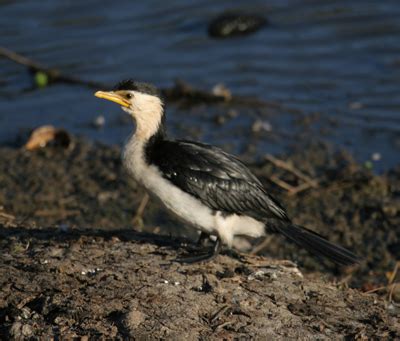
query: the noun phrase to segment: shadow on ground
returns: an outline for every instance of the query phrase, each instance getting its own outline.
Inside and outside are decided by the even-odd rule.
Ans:
[[[230,338],[244,336],[267,339],[353,337],[395,337],[400,335],[398,320],[390,316],[384,303],[374,296],[331,284],[323,280],[305,279],[295,264],[288,261],[278,261],[258,256],[246,256],[240,261],[225,255],[218,256],[212,264],[182,265],[172,261],[177,255],[176,249],[184,241],[124,230],[120,231],[77,230],[61,232],[56,229],[26,229],[10,225],[1,227],[1,254],[0,335],[5,338],[44,338],[59,337],[68,338],[78,336],[120,338],[128,337],[182,339],[190,340]]]

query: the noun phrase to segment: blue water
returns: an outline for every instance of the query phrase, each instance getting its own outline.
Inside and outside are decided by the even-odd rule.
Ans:
[[[128,77],[152,82],[161,87],[171,86],[177,77],[199,88],[210,89],[217,83],[223,83],[235,94],[256,96],[261,99],[276,102],[293,111],[284,109],[280,113],[244,108],[211,107],[201,106],[189,110],[172,105],[169,109],[169,123],[173,134],[182,137],[192,137],[232,148],[236,152],[244,152],[250,143],[256,144],[258,155],[267,152],[279,152],[296,143],[299,136],[304,140],[318,136],[340,147],[346,147],[361,161],[370,160],[372,153],[380,153],[381,159],[374,164],[377,170],[384,170],[400,162],[400,4],[398,0],[374,1],[348,1],[340,0],[302,1],[298,0],[246,1],[239,2],[202,0],[150,1],[44,1],[0,1],[0,45],[24,54],[49,66],[57,67],[67,74],[111,84]],[[57,85],[38,90],[29,90],[32,80],[25,68],[0,58],[0,143],[13,141],[19,133],[43,124],[52,124],[106,143],[122,144],[132,128],[115,105],[92,97],[93,90],[81,86]],[[207,22],[225,9],[244,9],[264,14],[272,24],[252,35],[235,39],[213,40],[207,36]],[[236,110],[236,115],[225,125],[215,124],[215,115],[225,115],[228,110]],[[256,136],[251,132],[255,121],[267,123],[272,129]],[[310,132],[296,122],[305,117],[317,117]],[[103,115],[107,122],[102,129],[94,129],[91,123],[98,115]]]

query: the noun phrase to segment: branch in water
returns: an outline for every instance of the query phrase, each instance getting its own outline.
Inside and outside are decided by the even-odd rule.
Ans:
[[[174,85],[169,88],[160,89],[166,100],[172,102],[185,101],[185,104],[192,105],[200,103],[222,103],[234,105],[243,105],[255,107],[266,107],[284,110],[296,113],[301,113],[300,109],[284,108],[280,103],[269,101],[265,101],[254,97],[250,97],[234,95],[229,96],[211,91],[207,91],[194,88],[187,83],[181,80],[176,80]],[[94,89],[111,89],[113,86],[99,82],[85,80],[65,74],[60,70],[56,68],[51,68],[37,61],[27,57],[9,49],[0,46],[0,56],[8,59],[16,63],[27,67],[31,72],[36,73],[41,72],[47,76],[50,83],[64,83],[76,85],[82,85]]]

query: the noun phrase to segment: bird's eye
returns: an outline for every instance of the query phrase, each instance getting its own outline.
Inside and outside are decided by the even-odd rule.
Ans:
[[[131,99],[133,97],[132,94],[128,93],[127,92],[126,97],[127,99]]]

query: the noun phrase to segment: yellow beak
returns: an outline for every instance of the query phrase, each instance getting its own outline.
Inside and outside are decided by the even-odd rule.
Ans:
[[[97,91],[94,95],[99,98],[103,98],[104,99],[109,100],[116,103],[122,105],[120,106],[128,107],[130,106],[130,102],[118,94],[112,91],[108,92],[102,91]]]

